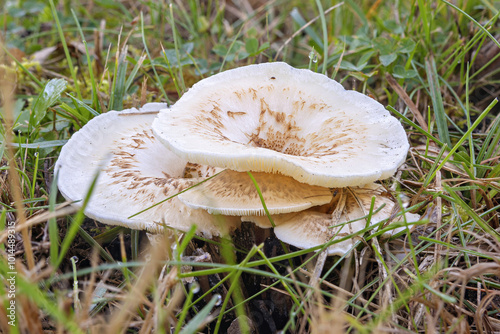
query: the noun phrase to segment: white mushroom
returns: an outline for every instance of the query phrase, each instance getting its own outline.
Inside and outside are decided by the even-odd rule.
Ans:
[[[265,213],[261,200],[254,184],[247,173],[225,170],[215,177],[180,195],[179,199],[185,204],[193,208],[201,208],[213,214],[234,215],[264,215]],[[322,205],[330,202],[332,197],[331,189],[301,183],[290,177],[274,174],[255,172],[253,176],[260,189],[267,208],[270,214],[277,214],[302,211],[313,206]]]
[[[162,110],[153,124],[153,131],[165,145],[179,156],[191,162],[226,168],[237,171],[250,171],[278,173],[292,177],[300,182],[325,187],[359,186],[391,176],[405,159],[409,145],[403,128],[397,119],[393,117],[376,101],[358,92],[345,90],[340,84],[323,75],[306,70],[298,70],[284,63],[269,63],[243,67],[223,72],[198,82],[169,109]]]
[[[139,110],[133,109],[119,112],[111,111],[94,118],[73,136],[63,148],[56,164],[55,171],[58,176],[58,187],[65,198],[75,202],[76,206],[81,206],[95,176],[99,173],[96,185],[89,203],[85,209],[85,215],[107,224],[124,226],[135,229],[145,229],[151,232],[159,232],[166,226],[185,231],[189,229],[192,224],[196,224],[199,233],[207,237],[223,234],[239,225],[239,219],[235,217],[213,216],[202,210],[197,210],[186,207],[175,197],[134,217],[129,217],[186,189],[214,174],[218,170],[205,166],[196,166],[177,156],[170,151],[155,138],[151,128],[151,124],[159,109],[166,108],[166,104],[150,103]],[[185,173],[200,177],[184,178]]]
[[[277,215],[272,217],[276,226],[274,232],[279,239],[296,247],[305,249],[318,246],[333,240],[337,240],[353,235],[346,240],[334,243],[327,248],[328,255],[343,255],[350,251],[358,239],[354,236],[366,228],[377,224],[386,219],[391,223],[406,219],[408,223],[418,221],[421,216],[410,213],[405,213],[405,218],[396,216],[400,207],[385,190],[382,186],[373,183],[360,187],[339,189],[334,202],[330,205],[317,208],[312,208],[301,212]],[[263,228],[268,228],[272,226],[267,217],[242,217],[242,221],[250,221]],[[370,212],[371,200],[375,195],[375,200],[369,226],[366,219]],[[396,228],[385,233],[384,236],[390,236],[403,228]]]

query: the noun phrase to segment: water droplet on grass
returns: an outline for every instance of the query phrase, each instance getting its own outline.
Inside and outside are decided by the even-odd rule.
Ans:
[[[315,51],[314,50],[310,50],[312,51],[309,54],[309,59],[313,60],[311,61],[315,63],[318,61],[318,57]]]
[[[217,300],[215,304],[215,306],[217,306],[221,305],[222,301],[222,296],[219,294],[218,294],[214,296],[218,299]]]
[[[197,282],[193,282],[190,286],[190,289],[194,295],[200,291],[200,287],[198,283]]]

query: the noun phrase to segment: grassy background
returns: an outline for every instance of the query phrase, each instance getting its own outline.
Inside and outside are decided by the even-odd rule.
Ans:
[[[11,268],[6,257],[8,230],[15,222],[16,326],[8,325],[9,285],[0,285],[0,326],[3,332],[21,333],[58,332],[81,333],[156,332],[160,333],[227,332],[240,325],[242,332],[270,333],[279,330],[290,333],[373,332],[486,333],[500,330],[499,138],[500,132],[497,99],[500,89],[499,0],[420,1],[279,1],[244,0],[132,1],[28,1],[6,1],[1,14],[0,87],[2,106],[0,134],[0,208],[1,244],[0,273],[5,284]],[[394,178],[383,182],[397,194],[403,194],[412,209],[423,216],[423,223],[386,242],[369,233],[358,239],[356,251],[348,258],[329,257],[322,272],[314,274],[318,253],[291,249],[285,252],[273,236],[247,226],[231,240],[198,240],[192,232],[179,237],[158,236],[152,247],[143,233],[104,226],[86,219],[81,212],[73,212],[58,196],[52,174],[61,145],[91,118],[108,110],[136,107],[151,101],[175,102],[192,84],[219,71],[249,64],[278,60],[320,72],[383,103],[403,122],[412,146],[406,163]]]

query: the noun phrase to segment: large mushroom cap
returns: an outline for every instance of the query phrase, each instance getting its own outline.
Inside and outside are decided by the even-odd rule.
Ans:
[[[111,111],[94,118],[75,134],[62,149],[55,168],[58,178],[58,186],[60,191],[67,200],[78,201],[74,204],[80,207],[95,176],[99,172],[97,182],[91,198],[85,210],[86,215],[101,222],[113,225],[120,225],[135,229],[145,229],[151,232],[161,231],[164,225],[181,230],[188,230],[192,224],[196,224],[199,233],[208,237],[222,234],[238,225],[236,217],[216,217],[203,210],[194,210],[183,205],[177,198],[173,198],[133,218],[129,217],[199,182],[215,172],[214,168],[203,166],[198,168],[170,151],[155,138],[152,132],[151,124],[157,113],[166,104],[150,103],[139,110],[135,109],[120,112]],[[186,171],[202,178],[184,178]]]
[[[254,171],[278,173],[292,177],[301,182],[326,187],[340,187],[361,185],[391,176],[405,159],[409,147],[405,132],[398,120],[390,115],[380,103],[358,92],[345,90],[340,84],[323,75],[306,70],[295,69],[284,63],[267,63],[238,68],[220,73],[198,82],[169,109],[162,110],[153,124],[153,130],[162,142],[178,155],[192,162],[231,169],[237,171]]]

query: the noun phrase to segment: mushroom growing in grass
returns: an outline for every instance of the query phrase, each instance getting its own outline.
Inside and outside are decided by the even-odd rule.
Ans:
[[[275,225],[274,232],[279,239],[298,248],[310,248],[334,241],[327,249],[328,255],[337,255],[341,256],[349,252],[360,238],[366,233],[374,229],[382,231],[386,227],[390,227],[391,224],[404,222],[411,223],[419,221],[420,215],[409,213],[399,216],[400,208],[398,204],[386,190],[383,186],[373,183],[360,187],[350,187],[337,189],[335,198],[330,204],[323,206],[309,209],[301,212],[276,215],[272,217]],[[244,216],[241,220],[252,222],[263,228],[270,228],[271,224],[268,217],[256,216]],[[387,228],[381,235],[388,237],[404,229],[404,227]],[[373,208],[371,207],[374,196]]]
[[[166,104],[150,103],[139,110],[111,111],[94,118],[71,138],[62,150],[55,168],[58,178],[58,187],[65,198],[72,201],[78,206],[82,204],[94,179],[99,172],[96,185],[85,211],[86,215],[104,223],[157,232],[166,226],[185,231],[193,224],[197,225],[199,234],[209,237],[224,234],[239,226],[241,214],[256,215],[264,213],[260,199],[247,173],[224,171],[213,179],[206,180],[223,169],[191,163],[175,155],[157,140],[152,132],[151,124],[159,109],[166,108]],[[331,190],[322,187],[303,185],[288,176],[257,175],[257,179],[263,182],[262,194],[267,201],[269,212],[282,213],[298,211],[330,202]],[[191,187],[195,187],[188,192],[165,201]],[[205,195],[211,192],[213,197],[209,198]],[[214,214],[232,215],[223,216]]]
[[[252,180],[247,173],[225,170],[213,178],[179,195],[179,199],[189,207],[206,210],[210,213],[236,216],[251,215],[257,215],[261,216],[266,214],[257,190]],[[332,193],[329,188],[309,185],[301,183],[290,177],[275,174],[257,172],[252,175],[259,186],[269,214],[277,214],[302,211],[309,208],[329,203],[332,198]]]
[[[159,232],[166,226],[184,231],[188,230],[192,224],[197,224],[198,234],[208,237],[218,236],[239,226],[239,217],[212,216],[204,210],[191,209],[183,204],[175,197],[156,206],[136,216],[132,216],[194,185],[221,170],[209,167],[192,164],[172,153],[153,136],[151,125],[159,109],[165,108],[166,104],[150,103],[137,110],[111,111],[94,118],[75,134],[62,149],[55,168],[58,179],[58,186],[60,191],[67,200],[76,201],[74,205],[81,206],[95,177],[97,181],[85,210],[86,215],[103,223],[123,226],[134,229],[142,229],[152,232]],[[195,178],[185,178],[184,173],[195,174]]]
[[[198,82],[177,101],[171,108],[162,110],[153,124],[153,131],[168,148],[181,157],[191,162],[243,172],[247,171],[277,173],[292,177],[300,182],[325,187],[359,186],[392,176],[405,159],[409,146],[403,126],[380,103],[358,92],[345,90],[340,84],[323,75],[307,70],[296,69],[284,63],[267,63],[243,67],[223,72]]]
[[[268,173],[276,177],[289,176],[304,184],[329,188],[349,187],[363,198],[363,189],[367,188],[370,194],[378,195],[380,191],[377,185],[370,185],[375,181],[390,177],[405,160],[409,146],[403,126],[380,103],[358,92],[345,90],[340,84],[323,75],[307,70],[296,69],[284,63],[268,63],[243,67],[220,73],[198,82],[169,109],[162,109],[153,123],[153,131],[167,147],[181,157],[191,162],[242,172],[246,171]],[[340,212],[336,218],[315,208],[298,213],[276,216],[276,234],[280,239],[302,248],[313,247],[329,240],[337,233],[356,232],[366,227],[366,221],[361,220],[367,213],[365,204],[355,205],[358,196],[345,195],[344,201],[348,207]],[[202,203],[215,203],[212,194],[202,190],[195,195],[187,192],[181,196],[181,200],[194,207],[202,207],[218,212]],[[329,254],[339,254],[347,250],[345,244],[329,248]],[[261,226],[269,225],[267,217],[247,218]],[[381,212],[372,217],[371,223],[389,218]],[[395,202],[378,199],[386,204],[387,210],[395,208]],[[330,229],[329,226],[344,223],[345,229]],[[309,244],[303,236],[311,234]],[[193,201],[201,203],[197,206],[193,205]],[[269,181],[272,176],[265,176]]]

